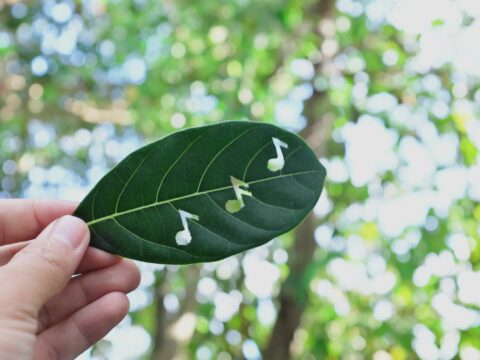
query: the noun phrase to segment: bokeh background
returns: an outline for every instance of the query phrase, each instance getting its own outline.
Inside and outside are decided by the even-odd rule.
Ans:
[[[300,133],[315,150],[328,171],[327,186],[314,212],[298,229],[262,247],[220,262],[180,267],[142,264],[142,286],[130,296],[132,307],[129,317],[80,359],[275,359],[480,359],[480,167],[478,151],[480,147],[480,3],[476,0],[177,0],[108,0],[32,1],[0,0],[0,197],[35,197],[80,200],[100,177],[132,150],[178,129],[226,120],[246,120],[271,122]]]

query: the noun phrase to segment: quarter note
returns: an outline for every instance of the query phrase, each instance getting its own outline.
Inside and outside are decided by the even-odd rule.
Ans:
[[[187,212],[182,210],[179,210],[179,212],[181,219],[183,227],[183,230],[177,232],[175,238],[177,245],[183,246],[187,245],[191,242],[192,238],[188,225],[187,219],[199,220],[198,216]]]
[[[252,196],[252,193],[240,187],[248,188],[249,185],[247,183],[232,176],[230,176],[233,187],[235,193],[236,199],[232,200],[228,200],[225,205],[226,210],[231,213],[234,213],[239,211],[245,206],[243,196]]]
[[[277,156],[276,158],[269,159],[267,166],[270,171],[275,172],[280,170],[283,169],[285,163],[284,158],[284,156],[282,152],[282,147],[286,149],[288,148],[288,144],[278,139],[273,137],[272,139],[274,144]]]

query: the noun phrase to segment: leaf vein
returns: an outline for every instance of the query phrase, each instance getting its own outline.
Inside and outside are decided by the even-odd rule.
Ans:
[[[217,188],[189,194],[170,199],[159,201],[149,204],[119,212],[104,216],[100,218],[93,219],[86,224],[91,225],[99,222],[115,218],[116,217],[124,215],[144,209],[169,203],[205,194],[207,194],[232,188],[233,188],[232,184],[226,186]],[[321,170],[311,170],[307,171],[286,174],[274,176],[267,178],[250,181],[249,184],[251,185],[267,181],[271,181],[286,177],[302,175],[303,174],[321,172]]]
[[[206,167],[201,177],[200,176],[199,184],[196,191],[199,192],[200,189],[203,182],[204,177],[208,171],[209,168],[222,152],[229,148],[230,145],[235,142],[247,133],[253,130],[255,130],[255,128],[251,128],[244,131],[233,139],[220,149],[217,153],[211,160]]]

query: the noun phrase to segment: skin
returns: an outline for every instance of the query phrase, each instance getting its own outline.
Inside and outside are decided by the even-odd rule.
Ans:
[[[126,294],[139,286],[140,276],[137,267],[131,262],[88,246],[89,236],[88,226],[81,220],[70,215],[78,204],[62,201],[38,200],[0,200],[0,359],[73,359],[103,337],[128,314],[129,305]]]

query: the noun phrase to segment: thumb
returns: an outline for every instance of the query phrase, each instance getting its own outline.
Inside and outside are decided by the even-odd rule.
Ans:
[[[5,272],[11,276],[6,277],[12,282],[8,288],[11,292],[9,297],[27,306],[31,311],[38,312],[43,305],[51,298],[62,290],[71,278],[79,264],[88,246],[89,238],[89,231],[87,226],[81,219],[71,216],[65,216],[48,225],[37,238],[29,245],[15,255],[12,259],[4,268]]]

